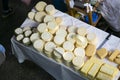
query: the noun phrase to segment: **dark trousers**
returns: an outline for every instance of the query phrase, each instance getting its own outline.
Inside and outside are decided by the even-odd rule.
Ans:
[[[2,0],[2,3],[3,11],[5,11],[9,10],[8,1],[9,0]]]

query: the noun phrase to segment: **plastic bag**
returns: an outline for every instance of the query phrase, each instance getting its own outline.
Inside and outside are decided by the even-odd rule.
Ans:
[[[101,2],[99,7],[102,15],[105,19],[112,27],[109,27],[112,29],[117,32],[119,32],[120,30],[120,5],[119,7],[120,3],[120,0],[104,0]]]

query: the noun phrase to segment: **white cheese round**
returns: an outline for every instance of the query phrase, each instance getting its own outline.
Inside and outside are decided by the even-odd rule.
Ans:
[[[30,41],[33,42],[36,40],[40,39],[39,33],[33,33],[30,37]]]
[[[54,42],[57,43],[55,44],[59,46],[62,45],[65,40],[65,38],[61,36],[57,35],[54,37]]]
[[[40,1],[35,5],[35,9],[38,11],[44,11],[44,10],[46,6],[48,4],[42,1]]]
[[[23,44],[28,45],[30,44],[30,39],[27,37],[26,37],[22,40]]]
[[[32,20],[34,20],[35,14],[35,12],[29,12],[28,14],[28,18]]]
[[[67,40],[72,42],[75,43],[75,41],[74,36],[77,34],[73,33],[69,33],[67,36],[66,40],[67,38]]]
[[[42,22],[46,14],[45,12],[36,12],[35,16],[35,20],[38,22]]]
[[[44,20],[44,24],[45,23],[52,21],[56,21],[55,20],[54,16],[50,15],[46,15],[44,18],[43,22]]]
[[[28,31],[26,30],[31,30],[31,27],[27,26],[23,27],[23,32]]]
[[[45,9],[45,10],[47,13],[47,14],[51,15],[55,14],[55,7],[54,6],[50,4],[51,5],[47,5]]]
[[[80,27],[77,29],[77,33],[82,36],[85,36],[87,33],[87,29],[84,27]]]
[[[68,32],[71,33],[76,33],[77,29],[77,27],[75,26],[69,26],[68,28]]]
[[[65,41],[63,44],[63,48],[67,51],[73,51],[74,49],[74,44],[70,41]]]
[[[68,62],[71,62],[74,57],[74,54],[71,52],[65,52],[63,55],[63,59]]]
[[[62,22],[62,17],[55,17],[55,20],[58,25],[60,25]]]
[[[15,34],[18,34],[16,35],[21,34],[23,33],[23,32],[22,28],[16,28],[15,30]]]
[[[40,23],[37,28],[37,31],[38,29],[39,33],[44,33],[42,32],[48,31],[47,26],[47,24],[45,23]]]
[[[24,37],[24,35],[22,34],[18,34],[20,35],[17,35],[16,39],[17,41],[21,41]]]
[[[43,40],[39,39],[37,40],[33,43],[33,47],[37,50],[41,52],[42,51],[43,51],[44,44],[45,44]]]
[[[81,56],[83,59],[85,56],[85,49],[81,47],[77,47],[79,48],[75,48],[74,53],[75,56]]]
[[[61,28],[56,31],[56,35],[59,35],[65,38],[67,34],[67,31],[64,29]]]
[[[44,31],[41,35],[41,38],[45,41],[51,41],[53,37],[54,36],[50,33],[45,31],[45,33]]]
[[[32,31],[30,30],[28,30],[24,32],[25,37],[29,37],[32,33]]]
[[[45,46],[44,50],[51,53],[53,52],[54,48],[56,48],[56,47],[55,43],[51,42],[47,42],[45,45]]]

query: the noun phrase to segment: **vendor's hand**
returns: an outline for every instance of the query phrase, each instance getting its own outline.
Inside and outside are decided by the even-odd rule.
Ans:
[[[27,5],[30,5],[31,1],[32,0],[20,0]]]

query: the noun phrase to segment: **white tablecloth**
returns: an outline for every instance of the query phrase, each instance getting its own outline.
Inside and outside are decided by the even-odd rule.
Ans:
[[[17,58],[20,63],[24,62],[25,59],[30,60],[32,61],[41,67],[49,73],[54,77],[57,79],[55,80],[87,80],[86,78],[81,75],[77,72],[76,72],[72,69],[62,64],[60,64],[51,59],[46,57],[46,56],[41,53],[37,52],[32,46],[30,47],[25,46],[22,44],[16,41],[14,37],[11,39],[12,45],[12,49],[13,53]],[[61,16],[63,18],[63,22],[62,25],[67,25],[65,26],[74,25],[78,27],[82,27],[82,26],[87,28],[88,32],[93,32],[97,35],[98,39],[97,49],[106,38],[109,34],[101,30],[87,24],[83,22],[68,15],[57,10],[55,15],[53,16]],[[39,24],[31,20],[27,19],[26,19],[22,25],[21,26],[21,27],[30,26],[36,26]],[[115,80],[117,80],[116,78]]]

